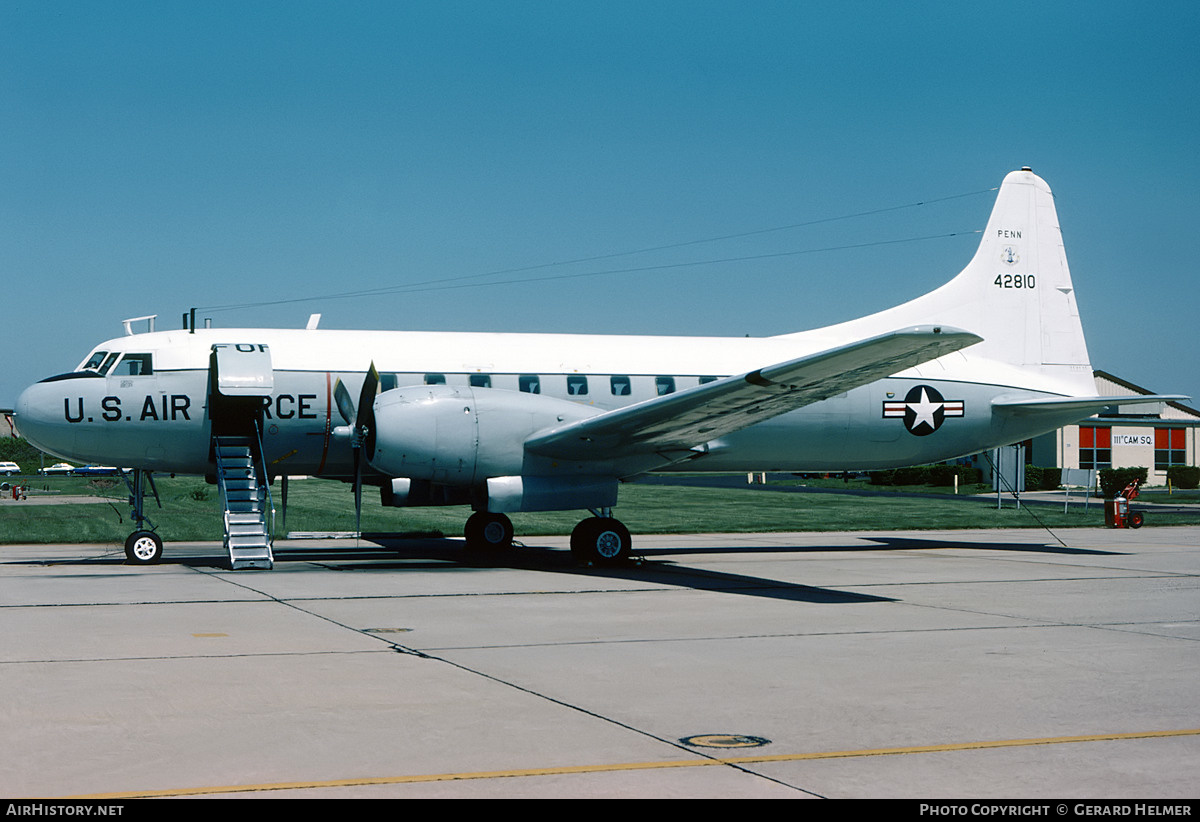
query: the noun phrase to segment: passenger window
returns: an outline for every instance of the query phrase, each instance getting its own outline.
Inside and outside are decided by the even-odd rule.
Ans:
[[[675,392],[675,382],[674,377],[660,376],[655,378],[655,383],[657,395],[662,396]]]
[[[398,388],[398,378],[396,374],[392,373],[384,373],[380,375],[380,389],[381,393]]]
[[[519,390],[523,392],[535,394],[540,394],[540,378],[536,375],[519,375]]]
[[[112,372],[112,376],[132,376],[149,375],[153,373],[152,360],[151,355],[147,353],[127,353],[120,361]]]
[[[588,395],[588,385],[586,376],[582,375],[567,375],[567,391],[568,395],[577,396]]]
[[[612,395],[617,396],[628,396],[631,392],[631,385],[629,376],[612,376],[610,379],[610,386]]]
[[[720,377],[712,376],[701,376],[698,381],[700,385],[702,385],[713,382],[717,381]]]
[[[444,374],[434,373],[427,373],[424,377],[424,384],[429,385],[442,385],[446,384],[446,378]]]
[[[489,388],[492,387],[491,380],[491,375],[487,374],[477,374],[479,373],[469,375],[469,385],[473,387]]]

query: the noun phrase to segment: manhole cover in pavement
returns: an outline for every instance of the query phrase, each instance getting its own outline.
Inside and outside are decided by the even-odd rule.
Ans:
[[[721,748],[744,748],[757,747],[770,744],[770,740],[761,737],[735,734],[702,734],[683,738],[679,741],[686,745],[698,747]]]

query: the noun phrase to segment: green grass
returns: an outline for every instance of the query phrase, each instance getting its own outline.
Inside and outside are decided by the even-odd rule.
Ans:
[[[1095,500],[1085,512],[1074,507],[1066,514],[1059,505],[1016,508],[1006,499],[1004,509],[996,510],[995,499],[946,495],[941,500],[896,493],[871,496],[787,492],[766,487],[726,489],[634,484],[623,486],[617,513],[634,534],[716,532],[949,529],[972,528],[1102,527],[1102,504]],[[119,480],[48,477],[28,481],[33,493],[88,494],[105,499],[103,503],[70,505],[34,505],[8,502],[0,506],[0,543],[121,543],[133,528],[124,484]],[[148,499],[146,511],[166,541],[220,540],[223,535],[216,489],[195,478],[156,478],[164,509]],[[291,481],[286,531],[354,531],[353,491],[347,484],[317,480]],[[457,536],[470,512],[466,507],[384,509],[374,488],[364,490],[362,531]],[[582,516],[579,511],[512,515],[517,537],[568,534]],[[1200,524],[1200,509],[1184,514],[1150,511],[1146,525]],[[1181,502],[1180,495],[1154,495],[1156,500]],[[280,508],[279,483],[274,486],[276,509]],[[280,533],[285,525],[277,518]]]

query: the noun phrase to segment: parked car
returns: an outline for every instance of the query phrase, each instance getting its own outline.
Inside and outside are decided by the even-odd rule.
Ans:
[[[66,463],[58,463],[49,467],[42,469],[38,472],[44,475],[68,475],[74,472],[75,467]]]
[[[10,476],[21,473],[21,468],[17,463],[10,461],[0,461],[0,474]]]
[[[73,469],[76,475],[93,476],[101,476],[114,475],[118,473],[118,468],[111,466],[87,465]]]

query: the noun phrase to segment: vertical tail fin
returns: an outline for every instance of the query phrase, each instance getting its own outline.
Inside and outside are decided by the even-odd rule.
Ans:
[[[939,288],[900,306],[834,327],[838,333],[871,334],[912,324],[943,323],[973,331],[985,340],[970,349],[969,354],[1041,374],[1070,393],[1091,394],[1096,391],[1052,193],[1047,184],[1027,168],[1007,174],[999,190],[996,202],[974,257],[957,277]]]
[[[946,290],[961,290],[972,306],[977,322],[986,323],[985,350],[992,358],[1027,367],[1082,366],[1093,391],[1091,370],[1053,195],[1048,185],[1027,168],[1006,175],[975,257]]]

